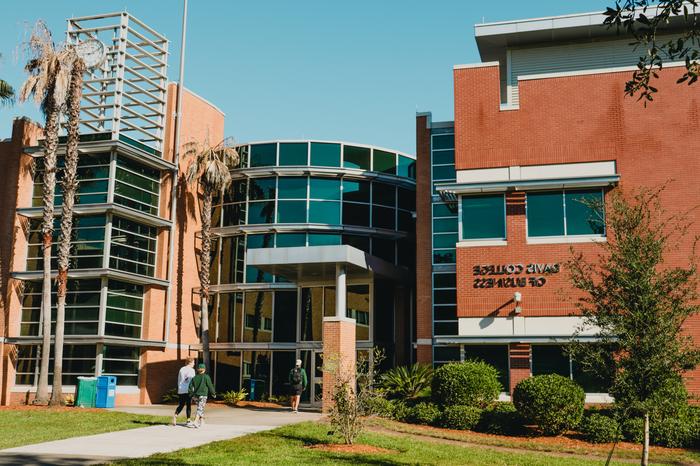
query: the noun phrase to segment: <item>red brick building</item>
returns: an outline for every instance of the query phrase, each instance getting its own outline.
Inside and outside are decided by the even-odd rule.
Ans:
[[[432,123],[429,113],[417,115],[417,213],[433,222],[417,222],[417,350],[418,360],[440,362],[476,357],[496,365],[503,373],[503,384],[510,391],[518,381],[533,374],[558,372],[582,383],[591,399],[604,399],[605,385],[584,375],[562,350],[581,321],[574,306],[575,298],[564,265],[572,249],[593,256],[606,235],[604,219],[593,219],[581,199],[604,199],[612,190],[657,186],[672,180],[662,197],[669,212],[685,211],[697,204],[700,193],[696,178],[700,172],[698,119],[700,98],[697,87],[674,84],[682,72],[677,63],[665,66],[656,85],[660,93],[648,107],[623,93],[638,55],[626,39],[603,27],[601,13],[477,25],[474,32],[483,63],[454,66],[454,122]],[[700,232],[697,214],[692,212],[693,229],[666,265],[687,265],[693,237]],[[688,374],[688,388],[700,393],[700,370]],[[688,332],[700,339],[700,317],[687,322]],[[679,32],[667,30],[668,38]]]

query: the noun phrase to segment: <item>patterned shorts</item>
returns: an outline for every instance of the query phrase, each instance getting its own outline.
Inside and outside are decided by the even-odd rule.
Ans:
[[[204,416],[204,413],[207,400],[207,396],[198,396],[200,397],[195,397],[196,399],[197,406],[196,411],[196,415],[200,417],[200,418]]]

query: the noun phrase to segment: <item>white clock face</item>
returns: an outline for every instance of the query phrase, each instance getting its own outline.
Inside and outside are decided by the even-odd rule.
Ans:
[[[80,58],[84,61],[87,68],[92,68],[101,64],[106,59],[106,50],[104,45],[101,41],[94,39],[89,39],[89,40],[78,43],[75,47],[76,52]]]

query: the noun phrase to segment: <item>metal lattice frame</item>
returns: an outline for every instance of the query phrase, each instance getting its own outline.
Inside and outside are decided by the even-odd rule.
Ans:
[[[123,135],[161,151],[163,147],[166,102],[168,39],[126,12],[107,14],[68,19],[67,39],[70,44],[91,38],[101,40],[107,48],[107,58],[102,66],[89,71],[84,82],[80,124],[82,133],[111,133],[113,139],[117,140]]]

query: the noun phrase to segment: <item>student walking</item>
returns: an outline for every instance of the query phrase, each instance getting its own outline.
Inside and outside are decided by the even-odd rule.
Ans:
[[[183,367],[179,370],[177,383],[178,405],[173,416],[172,423],[173,426],[177,425],[177,417],[184,407],[186,409],[187,423],[191,423],[191,397],[189,393],[189,387],[191,380],[195,377],[194,362],[194,358],[187,358]]]
[[[206,368],[205,364],[200,363],[197,368],[197,373],[189,384],[189,393],[195,400],[197,404],[195,422],[187,425],[189,427],[199,428],[203,425],[205,408],[208,397],[216,397],[215,389],[209,376],[206,372]]]
[[[289,382],[291,386],[291,408],[294,413],[298,413],[298,408],[300,401],[300,397],[302,393],[306,388],[308,382],[305,370],[301,367],[302,363],[301,359],[297,359],[294,368],[291,369],[289,375]]]

